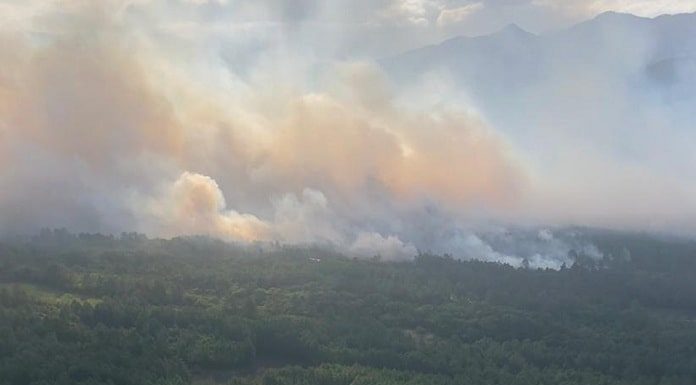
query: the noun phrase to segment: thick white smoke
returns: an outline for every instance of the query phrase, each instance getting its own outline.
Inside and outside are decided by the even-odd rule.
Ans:
[[[3,213],[0,229],[5,232],[29,232],[45,226],[67,227],[79,231],[115,231],[135,229],[155,235],[205,234],[235,241],[268,241],[331,244],[351,254],[378,255],[390,260],[416,255],[416,247],[397,235],[404,214],[425,202],[436,202],[460,213],[479,206],[494,209],[514,204],[524,183],[524,175],[504,141],[472,112],[450,107],[425,111],[398,107],[379,68],[366,62],[333,63],[323,70],[318,88],[310,89],[304,82],[308,74],[299,69],[289,74],[259,73],[270,62],[260,63],[257,72],[245,79],[224,71],[203,76],[198,66],[213,66],[195,46],[172,47],[134,20],[122,3],[73,2],[69,8],[49,7],[33,19],[29,28],[6,32],[2,83],[2,157],[0,209]],[[182,55],[193,55],[194,63],[176,63]],[[33,29],[38,25],[51,27],[37,36]]]
[[[503,3],[482,1],[471,6],[454,2],[296,2],[299,7],[289,7],[287,2],[120,0],[99,1],[0,1],[0,234],[31,233],[43,227],[66,227],[75,231],[142,231],[155,236],[203,234],[230,240],[332,245],[349,255],[397,260],[411,257],[421,250],[523,265],[559,268],[573,249],[600,258],[592,247],[542,231],[527,246],[523,240],[510,239],[477,229],[479,224],[493,221],[598,224],[619,227],[653,217],[669,226],[694,225],[689,218],[696,210],[693,185],[674,174],[661,175],[653,160],[618,163],[613,155],[625,134],[632,102],[612,107],[633,91],[624,82],[611,82],[619,71],[637,72],[643,68],[631,60],[644,57],[644,45],[619,45],[627,61],[582,72],[569,51],[549,68],[538,68],[549,80],[518,90],[517,70],[527,65],[510,60],[499,94],[476,93],[476,86],[453,91],[445,70],[399,84],[375,60],[396,50],[383,44],[398,35],[399,46],[408,47],[423,28],[437,28],[436,36],[475,13],[487,12]],[[654,110],[641,128],[658,131],[665,111]],[[482,108],[515,93],[522,107],[514,108],[501,101],[498,109]],[[676,79],[691,77],[689,60],[677,64]],[[693,137],[675,129],[669,135],[682,135],[688,145]],[[600,52],[609,52],[621,42],[608,42]],[[623,131],[606,132],[608,125],[621,126]],[[659,183],[641,182],[659,176]]]

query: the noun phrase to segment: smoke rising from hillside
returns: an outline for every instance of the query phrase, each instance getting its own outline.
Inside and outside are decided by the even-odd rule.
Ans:
[[[570,222],[575,218],[594,222],[573,206],[588,191],[573,184],[557,185],[529,163],[525,155],[472,104],[456,100],[420,104],[395,89],[382,69],[371,59],[327,59],[301,44],[322,7],[297,13],[284,8],[254,16],[248,24],[237,20],[205,28],[201,19],[187,20],[186,10],[196,9],[209,17],[227,2],[179,2],[177,7],[162,1],[63,1],[7,7],[18,14],[0,30],[0,233],[7,234],[34,232],[43,227],[64,227],[76,231],[118,232],[135,230],[156,236],[203,234],[241,242],[315,243],[335,246],[345,253],[358,256],[378,255],[393,260],[411,257],[420,249],[520,264],[524,258],[510,250],[497,250],[475,231],[479,223],[534,221]],[[558,267],[570,249],[549,236],[539,238],[548,254],[530,254],[538,266]],[[284,20],[280,32],[254,34],[266,27],[268,14]],[[621,223],[621,210],[608,214],[614,223]],[[579,170],[589,172],[572,164],[565,164],[567,175]],[[589,190],[593,194],[603,193],[602,188]]]
[[[37,37],[33,32],[6,33],[2,85],[4,169],[0,175],[2,226],[4,232],[34,231],[42,226],[63,226],[82,231],[116,231],[136,228],[153,235],[206,234],[236,241],[276,241],[298,243],[328,243],[363,252],[383,252],[393,258],[415,252],[415,247],[397,238],[389,229],[398,227],[399,216],[430,200],[462,212],[481,205],[494,208],[512,205],[523,187],[525,176],[501,138],[472,112],[446,108],[436,111],[418,111],[397,107],[377,66],[362,62],[336,63],[324,71],[321,89],[311,90],[276,83],[284,79],[263,74],[244,79],[221,76],[232,84],[224,88],[199,83],[193,68],[176,64],[177,55],[125,19],[112,7],[82,3],[69,10],[56,9],[44,15],[43,24],[53,28]]]

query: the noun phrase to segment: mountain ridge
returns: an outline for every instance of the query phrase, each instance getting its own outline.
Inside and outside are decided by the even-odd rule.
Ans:
[[[639,22],[659,26],[660,24],[679,19],[688,19],[691,21],[690,26],[696,30],[696,13],[663,14],[652,18],[639,16],[628,13],[624,13],[612,11],[608,11],[599,14],[593,18],[575,24],[566,28],[546,32],[538,34],[532,33],[526,30],[515,23],[511,23],[500,29],[492,33],[472,36],[462,35],[453,36],[436,43],[404,51],[400,53],[380,59],[379,62],[388,62],[401,56],[408,55],[424,50],[432,49],[438,47],[446,46],[450,47],[455,44],[462,44],[466,42],[491,40],[511,36],[516,36],[535,37],[541,39],[547,38],[552,36],[571,32],[578,29],[587,27],[596,28],[599,24],[608,22],[616,24],[619,20],[623,22]]]

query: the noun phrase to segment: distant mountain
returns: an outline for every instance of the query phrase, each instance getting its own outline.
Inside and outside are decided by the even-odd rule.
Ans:
[[[402,80],[402,84],[430,71],[446,71],[459,85],[483,92],[499,90],[523,86],[540,75],[539,66],[542,65],[543,39],[512,24],[494,34],[476,37],[456,37],[445,41],[437,45],[428,46],[385,59],[382,63],[384,67],[397,81]],[[480,89],[477,85],[483,80],[487,81],[485,89]]]
[[[696,103],[696,13],[644,18],[626,14],[609,12],[566,29],[538,35],[530,33],[513,24],[493,34],[475,37],[461,36],[383,59],[380,64],[398,89],[416,85],[428,76],[437,75],[503,130],[518,133],[526,127],[543,125],[568,126],[573,130],[599,125],[629,115],[613,111],[606,105],[621,102],[628,111],[642,110],[659,102],[679,102],[668,106],[682,109],[674,112],[675,116],[691,116],[689,111]],[[640,118],[635,122],[623,119],[621,125],[641,124]]]
[[[543,80],[547,70],[561,71],[574,64],[586,66],[612,67],[629,75],[637,66],[643,74],[648,74],[653,66],[661,62],[678,61],[696,57],[696,14],[665,15],[652,19],[612,12],[608,12],[570,28],[541,35],[532,34],[513,24],[493,34],[475,37],[455,37],[438,44],[424,47],[383,59],[381,63],[387,72],[399,83],[407,82],[429,71],[446,71],[461,86],[472,87],[474,92],[485,94],[497,88],[519,87]],[[626,63],[627,58],[641,60]]]

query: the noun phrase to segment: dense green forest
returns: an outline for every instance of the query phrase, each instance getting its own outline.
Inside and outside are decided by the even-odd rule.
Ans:
[[[269,385],[304,384],[347,385],[387,384],[558,385],[682,385],[696,384],[696,246],[693,242],[597,231],[590,236],[607,253],[603,261],[583,261],[558,270],[517,269],[501,264],[456,260],[447,256],[420,255],[413,262],[387,263],[374,258],[352,259],[321,249],[307,248],[236,246],[201,238],[150,240],[134,233],[115,237],[52,231],[31,239],[0,242],[0,385],[43,384],[204,384]]]

